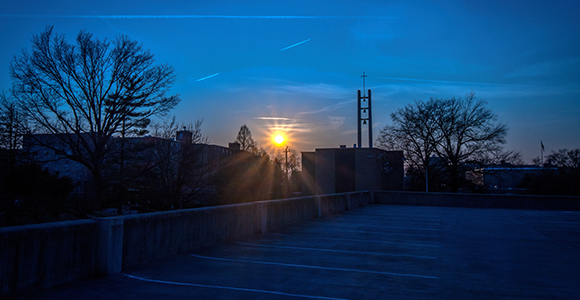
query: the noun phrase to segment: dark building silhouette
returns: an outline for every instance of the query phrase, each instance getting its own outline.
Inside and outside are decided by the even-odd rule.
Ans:
[[[186,130],[186,127],[183,127],[183,130],[179,131],[176,132],[176,141],[186,143],[190,143],[192,142],[193,132],[191,131]]]
[[[83,197],[86,193],[90,192],[88,188],[94,180],[88,168],[80,163],[64,157],[72,151],[60,138],[52,134],[34,134],[24,138],[24,149],[28,151],[30,160],[38,163],[52,174],[71,178],[74,186],[73,195]],[[121,148],[125,153],[124,165],[127,170],[132,167],[138,169],[140,165],[151,164],[151,160],[167,154],[171,159],[164,164],[179,164],[179,157],[178,153],[192,142],[192,132],[185,129],[177,132],[175,139],[166,139],[148,136],[144,137],[128,137],[124,138],[118,137],[112,139],[108,145],[110,156],[106,162],[106,167],[110,168],[112,164],[118,164]],[[234,149],[216,145],[200,144],[192,144],[184,154],[195,156],[187,161],[189,167],[194,169],[192,173],[211,186],[210,180],[221,166],[221,160],[238,152]],[[159,153],[165,149],[171,149],[170,153]]]
[[[389,151],[373,148],[330,148],[328,149],[317,149],[313,152],[302,152],[303,194],[307,195],[320,194],[329,194],[345,192],[369,190],[403,190],[403,180],[404,176],[403,151]]]

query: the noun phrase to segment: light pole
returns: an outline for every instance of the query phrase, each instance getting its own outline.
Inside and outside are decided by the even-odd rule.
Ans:
[[[289,176],[289,170],[288,157],[289,147],[286,145],[283,151],[284,151],[285,156],[284,167],[284,187],[283,192],[285,198],[288,194]],[[286,140],[283,135],[279,134],[274,137],[274,140],[275,144],[281,147],[282,146],[286,143]]]
[[[288,162],[288,153],[289,149],[287,145],[284,151],[285,153],[285,191],[284,196],[287,197],[288,195],[289,176],[288,171],[289,167]]]

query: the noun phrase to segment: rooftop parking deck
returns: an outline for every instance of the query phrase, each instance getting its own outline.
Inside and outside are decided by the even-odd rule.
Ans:
[[[236,242],[199,249],[189,253],[126,269],[120,274],[75,282],[40,292],[25,299],[298,299],[566,299],[577,299],[580,292],[580,212],[383,205],[372,205],[324,218],[316,219]]]

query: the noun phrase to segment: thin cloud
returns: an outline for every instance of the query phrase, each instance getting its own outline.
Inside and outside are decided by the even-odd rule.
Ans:
[[[268,127],[269,129],[273,131],[292,132],[311,132],[312,130],[313,129],[307,126],[309,124],[292,124],[294,125],[276,126],[272,126]]]
[[[291,121],[294,119],[283,117],[257,117],[254,119],[263,120],[278,120],[287,121]]]
[[[272,131],[295,132],[310,132],[312,127],[310,124],[306,123],[299,119],[284,117],[269,117],[256,117],[253,119],[261,120],[265,121],[271,124],[266,124],[265,127]]]
[[[336,109],[347,104],[349,104],[353,103],[353,100],[347,100],[349,101],[345,101],[330,105],[316,110],[299,112],[298,114],[303,115],[307,115],[320,113],[328,111],[331,111]]]
[[[330,124],[331,128],[336,129],[343,125],[346,118],[347,117],[341,116],[329,116],[328,119],[328,123]]]
[[[399,17],[383,16],[326,16],[306,15],[302,16],[298,15],[269,15],[271,16],[263,15],[41,15],[19,14],[0,14],[0,17],[11,18],[36,18],[40,17],[81,19],[283,19],[281,20],[288,19],[396,19]]]
[[[279,50],[281,52],[297,46],[305,43],[310,41],[312,39],[310,38],[305,40],[294,44]]]
[[[467,84],[474,85],[472,84],[480,85],[499,86],[506,85],[510,85],[508,84],[493,83],[483,82],[476,82],[454,81],[438,80],[422,79],[408,78],[396,77],[379,77],[382,79],[391,80],[404,81],[419,82],[434,83],[455,84]]]

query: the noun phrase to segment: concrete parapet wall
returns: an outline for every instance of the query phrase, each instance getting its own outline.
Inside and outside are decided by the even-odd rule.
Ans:
[[[372,192],[354,192],[348,193],[275,200],[210,207],[86,220],[0,228],[0,298],[15,296],[98,274],[110,274],[121,272],[123,268],[193,250],[202,247],[243,238],[250,235],[269,231],[317,217],[324,216],[365,205],[372,202]]]
[[[260,231],[263,232],[307,220],[318,216],[318,203],[316,197],[303,197],[299,198],[295,198],[267,201],[256,202],[262,209],[260,217],[265,219]]]
[[[219,243],[260,232],[261,225],[258,207],[254,202],[249,204],[228,205],[204,208],[154,213],[124,217],[123,248],[123,267],[131,266],[148,261],[181,253],[201,247]]]
[[[532,209],[541,210],[553,210],[576,211],[580,211],[580,197],[564,196],[547,196],[525,195],[484,194],[467,194],[445,193],[404,192],[386,191],[375,191],[374,194],[375,203],[382,204],[405,205],[430,206],[463,207],[486,208]]]
[[[334,214],[348,209],[348,194],[337,194],[335,195],[326,195],[320,196],[321,204],[321,216],[325,216]]]
[[[96,263],[97,229],[97,222],[90,220],[60,222],[12,227],[0,228],[0,298],[10,295],[14,295],[29,292],[36,289],[46,288],[95,274]]]

